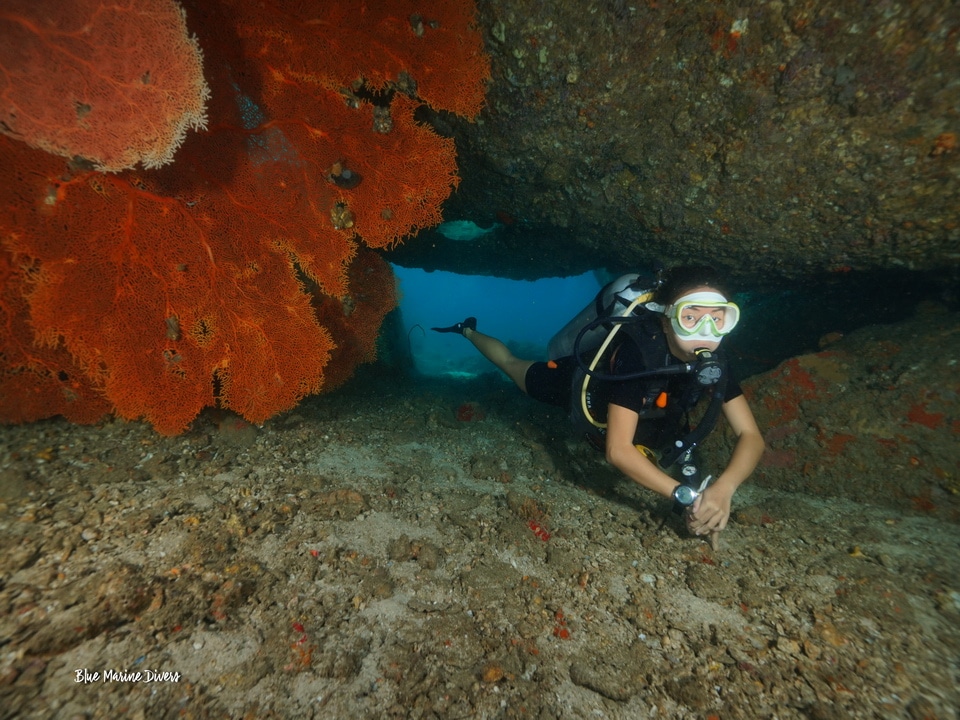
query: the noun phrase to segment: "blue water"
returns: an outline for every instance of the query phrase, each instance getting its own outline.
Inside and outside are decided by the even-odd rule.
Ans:
[[[417,370],[424,375],[476,375],[496,370],[463,337],[454,333],[442,334],[429,331],[432,326],[450,326],[472,315],[478,319],[477,330],[506,342],[516,356],[531,359],[546,359],[546,345],[552,336],[593,299],[601,284],[594,272],[572,277],[542,279],[534,282],[473,275],[460,275],[443,271],[427,271],[394,266],[400,297],[400,307]]]

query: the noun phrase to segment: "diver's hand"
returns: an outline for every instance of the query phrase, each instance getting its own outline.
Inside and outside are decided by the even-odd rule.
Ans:
[[[732,491],[728,491],[719,480],[718,482],[705,489],[696,500],[686,515],[686,523],[689,531],[695,535],[703,535],[719,532],[725,529],[730,516],[732,500]]]
[[[716,529],[703,531],[699,525],[697,530],[693,529],[697,521],[694,517],[692,507],[686,510],[685,515],[686,524],[690,533],[701,538],[706,531],[707,537],[713,551],[719,551],[720,547],[720,530]]]

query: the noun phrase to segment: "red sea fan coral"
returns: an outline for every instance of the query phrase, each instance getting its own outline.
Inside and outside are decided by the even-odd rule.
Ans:
[[[339,386],[350,378],[357,364],[373,361],[376,357],[376,347],[379,328],[386,314],[396,306],[397,300],[394,276],[387,262],[375,252],[361,248],[350,266],[349,275],[349,294],[342,298],[333,298],[320,292],[313,293],[314,307],[319,323],[336,338],[336,347],[331,353],[330,360],[324,368],[324,388],[328,390]]]
[[[316,323],[308,299],[293,275],[290,257],[259,243],[227,242],[228,233],[238,229],[228,216],[230,202],[214,187],[207,189],[213,199],[193,205],[157,193],[159,177],[116,176],[87,172],[57,182],[47,205],[20,208],[9,184],[0,188],[0,203],[15,210],[14,230],[3,242],[18,264],[34,262],[36,269],[27,280],[27,299],[32,323],[43,346],[63,345],[123,417],[147,417],[161,432],[178,433],[206,405],[212,405],[217,382],[223,403],[258,423],[280,408],[291,406],[305,394],[318,390],[332,340]],[[35,187],[64,170],[62,161],[21,145],[7,148],[5,163]],[[264,232],[264,223],[250,220],[251,231]]]
[[[4,0],[0,15],[0,130],[35,147],[66,157],[82,156],[104,171],[120,171],[142,163],[147,169],[169,163],[188,130],[205,126],[205,104],[209,91],[203,76],[200,49],[187,31],[182,8],[172,0],[127,0],[122,3],[106,3],[101,0]]]
[[[30,275],[35,268],[17,268],[9,254],[0,251],[0,335],[3,341],[0,351],[0,395],[6,420],[14,422],[28,422],[59,413],[73,422],[84,423],[95,422],[111,409],[109,405],[62,346],[51,346],[34,342],[34,333],[27,323],[28,313],[27,303],[23,295],[24,278]]]
[[[211,95],[208,132],[190,135],[172,164],[156,171],[103,175],[82,160],[67,163],[9,140],[0,141],[0,158],[12,175],[0,188],[0,238],[10,269],[2,297],[22,291],[27,304],[4,301],[3,310],[17,321],[0,330],[4,348],[14,341],[13,327],[32,327],[35,344],[59,349],[125,418],[146,417],[163,433],[181,432],[203,406],[220,404],[258,423],[324,386],[325,365],[333,352],[330,381],[343,382],[358,362],[371,359],[379,321],[395,301],[388,267],[356,254],[358,241],[381,248],[439,220],[439,206],[456,183],[454,145],[413,120],[420,78],[446,73],[448,93],[473,88],[470,98],[447,98],[449,109],[478,108],[487,71],[469,1],[443,3],[443,32],[418,32],[410,3],[384,1],[373,12],[354,2],[248,4],[206,1],[187,6],[187,18],[203,49]],[[478,56],[464,67],[423,65],[423,43],[457,58],[466,45]],[[0,415],[9,422],[26,419],[12,406],[29,374],[0,386]],[[313,307],[305,282],[326,298]],[[49,405],[46,414],[62,413],[61,405]],[[425,87],[441,87],[434,77]]]

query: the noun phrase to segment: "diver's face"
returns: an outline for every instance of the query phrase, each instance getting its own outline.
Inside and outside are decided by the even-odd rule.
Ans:
[[[739,308],[728,302],[714,289],[708,286],[702,286],[689,291],[668,307],[664,320],[664,327],[671,353],[682,360],[688,361],[695,358],[695,351],[700,349],[715,351],[719,346],[723,336],[730,331],[739,319]],[[697,304],[702,297],[704,304]]]

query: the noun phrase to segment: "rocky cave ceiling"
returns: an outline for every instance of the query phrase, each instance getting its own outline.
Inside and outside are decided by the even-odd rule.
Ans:
[[[945,0],[863,3],[856,0],[769,2],[544,2],[529,0],[478,0],[479,18],[493,62],[486,109],[473,124],[441,114],[430,119],[440,132],[456,138],[462,182],[445,207],[445,216],[500,228],[473,242],[450,241],[434,229],[408,240],[388,257],[398,264],[524,278],[570,274],[604,265],[615,270],[698,258],[711,261],[746,282],[904,269],[954,279],[960,258],[960,71],[960,5]]]

